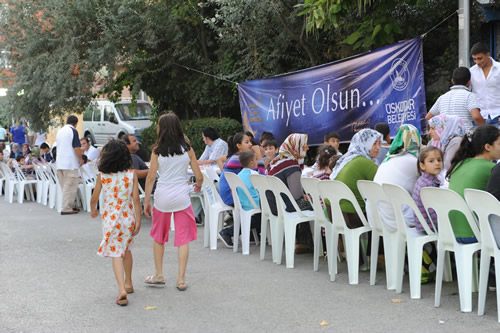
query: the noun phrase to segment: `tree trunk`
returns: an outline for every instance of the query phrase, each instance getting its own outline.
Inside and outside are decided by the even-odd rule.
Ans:
[[[280,14],[279,18],[286,31],[289,33],[292,38],[299,42],[299,43],[305,51],[309,57],[312,66],[316,66],[317,61],[314,55],[313,51],[304,38],[305,26],[305,18],[304,20],[304,24],[301,31],[300,35],[296,34],[289,25],[286,21],[282,14]]]
[[[204,24],[203,20],[205,17],[205,7],[201,5],[200,10],[201,21],[200,24],[200,40],[202,49],[203,57],[208,63],[210,61],[208,53],[206,37],[206,33]],[[205,0],[199,0],[199,2],[204,3],[207,1]]]

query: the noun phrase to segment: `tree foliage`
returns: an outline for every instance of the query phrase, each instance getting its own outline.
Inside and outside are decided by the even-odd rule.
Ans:
[[[31,1],[7,0],[6,20],[2,22],[0,48],[11,52],[10,60],[13,77],[3,78],[13,81],[7,105],[13,115],[22,115],[34,124],[44,127],[63,113],[81,111],[95,95],[104,93],[115,99],[126,86],[136,93],[142,89],[152,98],[158,110],[174,109],[183,120],[204,117],[240,117],[236,85],[230,82],[239,82],[293,71],[329,62],[422,34],[457,9],[457,2],[445,0],[247,0],[243,1],[223,0],[88,0],[84,1],[50,0]],[[457,20],[452,18],[426,37],[424,44],[424,61],[428,95],[433,96],[448,88],[450,74],[457,62]],[[471,41],[477,40],[480,15],[473,11]]]

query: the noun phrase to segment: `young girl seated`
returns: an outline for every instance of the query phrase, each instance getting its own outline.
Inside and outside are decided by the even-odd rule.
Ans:
[[[421,152],[418,159],[418,171],[420,175],[414,187],[412,196],[425,220],[431,229],[437,231],[437,217],[435,211],[431,209],[429,211],[432,222],[431,222],[422,203],[420,193],[421,189],[425,187],[440,187],[440,182],[437,177],[443,168],[443,152],[438,148],[434,146],[429,146],[424,149]],[[416,216],[414,219],[416,231],[425,232],[424,228],[420,223]]]
[[[312,177],[317,178],[321,180],[329,180],[330,174],[331,174],[331,170],[329,167],[330,160],[332,157],[337,155],[337,151],[332,146],[328,145],[323,145],[318,149],[317,162],[317,169],[313,172]]]

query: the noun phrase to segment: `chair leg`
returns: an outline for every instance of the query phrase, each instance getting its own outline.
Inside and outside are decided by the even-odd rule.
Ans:
[[[376,280],[377,264],[378,251],[379,245],[380,235],[374,230],[372,230],[372,238],[371,248],[370,269],[370,285],[375,285]]]
[[[480,316],[484,315],[485,304],[486,300],[487,287],[489,274],[489,270],[491,259],[491,257],[485,253],[482,253],[481,257],[480,268],[480,273],[479,277],[480,279],[479,284],[478,307],[478,315]]]
[[[260,253],[260,260],[264,260],[265,258],[266,243],[268,227],[268,219],[262,213],[261,222],[261,234]]]
[[[239,243],[239,239],[241,224],[241,220],[239,212],[235,211],[233,213],[233,252],[237,252],[238,251]]]
[[[406,241],[400,237],[399,236],[397,242],[396,259],[395,278],[396,293],[401,293],[402,291],[404,271],[405,253],[406,245]]]
[[[442,247],[441,246],[438,241],[437,251],[438,251],[437,257],[436,274],[435,295],[435,307],[439,307],[440,305],[440,300],[442,287],[443,277],[443,273],[445,266],[444,259],[445,261],[445,250],[440,248]]]
[[[411,299],[421,299],[421,286],[422,266],[422,262],[423,244],[416,244],[411,241],[407,242],[408,252],[409,279],[410,283],[410,291]]]
[[[19,182],[18,185],[18,203],[22,204],[24,200],[25,185],[24,182]]]
[[[276,256],[276,264],[280,265],[282,262],[283,251],[284,231],[284,225],[283,221],[277,221],[275,228],[276,232],[272,232],[273,241],[275,238],[275,245],[273,245],[273,249],[276,248],[275,254]],[[276,234],[276,237],[273,235]]]
[[[209,234],[210,240],[210,249],[212,250],[216,250],[217,248],[218,225],[221,213],[222,212],[211,212],[209,222],[210,220],[210,230]]]
[[[453,280],[452,272],[451,268],[451,264],[450,253],[448,252],[446,252],[445,257],[444,268],[443,275],[444,273],[443,281],[448,282],[452,282]]]
[[[498,288],[496,292],[497,304],[497,321],[500,322],[500,294],[498,290]],[[496,285],[496,286],[500,286],[500,266],[496,265],[495,266]]]
[[[296,228],[297,224],[285,224],[284,229],[285,243],[285,247],[286,267],[289,268],[294,268],[294,260],[295,246]]]
[[[314,221],[313,240],[314,253],[313,262],[313,271],[318,271],[319,261],[319,257],[321,234],[321,226],[318,222]]]
[[[348,273],[349,284],[359,284],[358,274],[359,276],[359,250],[360,244],[359,239],[360,241],[359,235],[349,231],[345,233],[345,243],[347,259]]]
[[[209,247],[209,237],[210,225],[211,225],[210,221],[211,217],[208,211],[205,211],[205,215],[204,232],[204,247],[207,248]]]
[[[339,235],[338,233],[334,231],[330,233],[331,240],[327,239],[327,243],[328,263],[329,267],[330,281],[335,281],[338,270],[337,255],[339,251],[338,249],[339,241]],[[328,236],[328,231],[327,234]]]
[[[251,232],[250,227],[251,227],[250,222],[250,215],[246,222],[242,220],[244,219],[241,219],[240,227],[242,228],[241,237],[242,235],[242,254],[245,255],[249,255],[249,251],[250,235]],[[253,236],[256,237],[256,231]],[[255,229],[252,230],[255,231]]]
[[[472,310],[472,255],[466,255],[465,251],[460,248],[456,248],[455,254],[456,258],[457,277],[459,290],[460,306],[462,312],[471,312]]]

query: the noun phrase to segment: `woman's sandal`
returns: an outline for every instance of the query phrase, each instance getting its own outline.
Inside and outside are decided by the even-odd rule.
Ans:
[[[134,288],[132,287],[129,288],[125,287],[125,292],[126,290],[127,294],[131,294],[134,293]]]
[[[165,284],[165,280],[163,275],[158,276],[154,275],[150,275],[152,276],[147,276],[144,281],[146,284],[155,285],[163,285]]]
[[[184,281],[177,281],[176,284],[177,289],[180,291],[185,291],[188,287],[187,283]],[[182,284],[185,287],[181,287]]]
[[[124,306],[128,305],[128,300],[126,296],[122,298],[118,297],[117,296],[116,303],[117,305]]]

